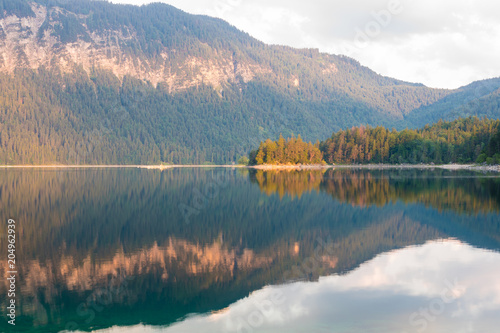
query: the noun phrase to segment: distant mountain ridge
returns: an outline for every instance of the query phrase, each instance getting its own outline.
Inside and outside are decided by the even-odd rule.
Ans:
[[[410,124],[422,126],[428,123],[436,122],[440,119],[447,120],[453,120],[459,117],[463,117],[476,116],[481,117],[485,116],[490,118],[497,119],[500,114],[500,77],[491,79],[474,82],[468,85],[457,89],[447,96],[432,104],[427,106],[423,106],[411,112],[405,119],[406,124]]]
[[[75,0],[0,0],[0,106],[0,164],[81,163],[156,163],[160,161],[176,163],[222,163],[235,160],[257,144],[260,140],[300,134],[307,140],[323,139],[336,130],[363,124],[402,127],[415,127],[444,118],[452,119],[464,115],[498,117],[500,79],[488,80],[455,90],[435,89],[382,76],[347,57],[321,53],[317,50],[266,45],[219,19],[188,14],[164,3],[144,6],[117,5],[101,1]]]

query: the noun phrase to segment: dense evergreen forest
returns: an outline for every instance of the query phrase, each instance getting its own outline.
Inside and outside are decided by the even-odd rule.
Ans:
[[[332,137],[321,143],[321,148],[328,163],[425,163],[475,163],[483,150],[490,147],[490,142],[499,129],[500,121],[484,118],[470,117],[465,119],[461,118],[451,122],[441,121],[433,125],[427,125],[419,130],[406,129],[401,131],[389,130],[380,126],[375,128],[369,127],[357,127],[347,130],[334,133]],[[494,156],[494,146],[489,154]]]
[[[204,16],[191,15],[164,4],[142,6],[118,5],[103,1],[74,0],[0,0],[0,41],[10,36],[14,44],[0,43],[0,53],[17,59],[13,68],[0,60],[0,164],[77,164],[226,163],[234,161],[269,138],[291,137],[300,133],[305,140],[314,142],[329,136],[332,132],[363,125],[402,129],[425,125],[441,118],[449,120],[472,115],[498,118],[500,78],[481,81],[456,90],[435,89],[378,75],[349,57],[322,53],[317,50],[266,45],[221,20]],[[82,43],[88,45],[90,65],[84,65],[70,56],[74,46]],[[214,84],[204,75],[209,70],[222,77]],[[144,78],[149,72],[161,70],[155,83]],[[52,54],[53,58],[36,61],[39,54]],[[135,68],[127,73],[123,64]]]
[[[303,141],[299,134],[298,138],[292,137],[287,140],[285,140],[281,134],[279,138],[276,142],[269,139],[264,142],[262,142],[257,150],[251,152],[249,158],[249,163],[253,165],[272,164],[319,164],[324,163],[322,153],[319,149],[319,142],[315,145]]]
[[[300,148],[293,150],[283,150],[285,140],[280,136],[279,140],[262,142],[257,150],[250,153],[249,159],[251,164],[320,164],[323,160],[330,164],[345,164],[386,163],[393,164],[408,163],[412,164],[425,163],[445,164],[450,163],[477,163],[500,164],[500,121],[484,118],[471,117],[461,118],[454,121],[440,121],[433,125],[427,125],[420,129],[390,130],[381,126],[373,128],[369,126],[362,126],[336,132],[328,139],[314,146],[292,138],[288,142],[298,144]],[[313,147],[318,147],[322,154],[312,153]],[[311,156],[315,157],[314,161]]]
[[[477,161],[479,163],[495,164],[500,164],[500,129],[491,139],[488,144],[482,152]]]
[[[253,113],[234,112],[231,105],[211,88],[205,87],[177,94],[174,98],[160,88],[156,89],[146,83],[127,76],[121,82],[110,73],[100,72],[90,78],[85,73],[75,70],[74,75],[57,76],[43,70],[35,74],[29,71],[19,71],[14,78],[0,73],[0,104],[4,106],[0,111],[0,164],[46,164],[57,163],[80,164],[149,164],[162,162],[185,163],[210,161],[218,164],[237,159],[236,143],[243,144],[244,138],[251,136],[256,127],[248,129],[245,125]],[[60,89],[62,83],[66,89]]]

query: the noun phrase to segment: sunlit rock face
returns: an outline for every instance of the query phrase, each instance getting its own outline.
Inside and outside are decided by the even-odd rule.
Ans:
[[[89,29],[86,23],[90,15],[76,14],[57,6],[48,6],[34,2],[30,4],[34,16],[19,17],[15,15],[10,15],[0,19],[0,71],[12,73],[17,69],[27,68],[36,69],[49,69],[69,73],[78,68],[82,69],[91,77],[96,69],[111,71],[119,80],[127,75],[156,85],[162,83],[167,86],[170,92],[181,91],[204,84],[219,88],[229,83],[250,82],[257,74],[272,73],[271,69],[251,61],[241,61],[234,57],[231,51],[221,54],[215,49],[207,45],[203,46],[206,57],[192,55],[188,56],[177,56],[177,49],[165,47],[155,56],[149,54],[139,47],[140,43],[137,39],[137,32],[131,25],[118,28]],[[70,35],[59,34],[61,30],[67,32],[69,28]],[[138,46],[131,53],[131,45]]]

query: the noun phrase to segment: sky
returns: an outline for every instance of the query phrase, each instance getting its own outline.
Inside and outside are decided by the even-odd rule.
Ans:
[[[493,0],[287,0],[113,0],[111,2],[139,5],[155,2],[164,2],[190,13],[207,15],[221,18],[265,43],[287,45],[299,48],[317,48],[322,52],[347,55],[380,74],[411,82],[418,82],[434,88],[457,88],[475,81],[500,76],[500,1]]]

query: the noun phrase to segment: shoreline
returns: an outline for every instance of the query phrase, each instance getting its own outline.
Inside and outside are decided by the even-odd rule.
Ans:
[[[290,171],[301,170],[324,170],[338,167],[335,165],[273,165],[263,164],[265,165],[246,166],[246,168],[253,169],[268,171],[271,170],[286,170]]]
[[[399,165],[385,164],[368,164],[364,165],[258,165],[254,166],[236,165],[0,165],[0,169],[86,169],[127,168],[135,168],[151,170],[164,170],[178,168],[233,168],[252,169],[268,171],[271,170],[315,170],[338,169],[367,169],[374,170],[397,169],[434,169],[457,170],[485,171],[500,172],[500,165],[455,164],[434,165],[430,164],[403,164]]]
[[[500,172],[500,165],[489,165],[467,164],[444,164],[440,165],[426,164],[403,164],[399,165],[385,164],[368,164],[366,165],[337,165],[334,167],[341,169],[341,168],[350,169],[370,169],[374,170],[397,169],[419,169],[423,170],[430,169],[441,169],[454,171],[455,170],[485,171],[496,172]]]
[[[0,169],[63,169],[90,169],[119,168],[128,168],[151,169],[160,169],[158,170],[177,168],[245,168],[248,166],[238,165],[0,165]]]

